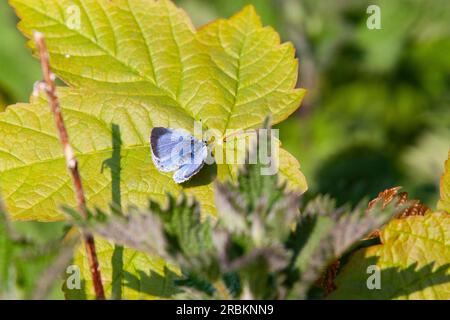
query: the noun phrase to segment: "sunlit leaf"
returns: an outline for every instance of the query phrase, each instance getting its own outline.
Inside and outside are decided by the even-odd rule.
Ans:
[[[440,199],[438,205],[438,209],[444,210],[450,213],[450,150],[449,152],[449,157],[445,164],[444,172],[441,178],[440,189]]]
[[[109,203],[120,200],[123,205],[133,204],[144,207],[149,197],[162,202],[167,191],[175,195],[182,190],[195,196],[200,203],[203,214],[215,214],[212,185],[215,178],[227,179],[236,165],[206,167],[190,181],[182,185],[175,184],[170,175],[158,172],[151,162],[148,138],[152,127],[159,126],[184,128],[193,132],[194,120],[202,121],[204,129],[215,129],[221,132],[228,128],[243,129],[260,126],[264,117],[271,111],[275,122],[281,121],[299,107],[304,91],[295,88],[297,67],[292,44],[280,45],[276,31],[262,27],[253,8],[248,7],[227,22],[223,20],[212,24],[197,33],[186,14],[168,1],[121,0],[117,1],[70,1],[10,0],[21,20],[19,27],[29,38],[34,29],[44,34],[50,54],[52,69],[72,88],[58,89],[68,131],[78,158],[89,205],[106,209]],[[16,219],[49,221],[64,219],[59,209],[60,204],[74,204],[71,182],[66,170],[51,113],[43,98],[10,107],[0,117],[0,168],[1,187],[10,213]],[[281,149],[280,171],[292,189],[300,193],[306,190],[306,183],[295,158]],[[80,14],[80,25],[72,16],[78,9]],[[216,45],[224,36],[226,42],[218,49]],[[236,48],[242,48],[241,55],[236,56]]]
[[[446,213],[428,213],[424,216],[415,216],[392,220],[380,234],[382,244],[362,249],[354,254],[338,276],[336,280],[337,290],[329,296],[333,299],[441,299],[446,300],[450,299],[450,216]],[[375,270],[379,270],[380,284],[379,290],[375,287],[376,283],[374,277]]]

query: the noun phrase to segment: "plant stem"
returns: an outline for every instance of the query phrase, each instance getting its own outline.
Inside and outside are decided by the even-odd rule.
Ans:
[[[80,175],[78,168],[78,163],[70,144],[68,134],[64,123],[58,98],[56,92],[56,87],[55,82],[56,76],[51,72],[49,60],[49,56],[42,33],[34,32],[34,39],[38,49],[40,58],[41,66],[45,84],[45,91],[48,97],[49,104],[55,120],[67,165],[72,178],[75,190],[78,210],[81,216],[87,219],[88,215],[86,205],[86,201]],[[94,238],[92,234],[83,230],[82,233],[89,262],[96,298],[103,300],[105,297],[98,260],[96,252]]]

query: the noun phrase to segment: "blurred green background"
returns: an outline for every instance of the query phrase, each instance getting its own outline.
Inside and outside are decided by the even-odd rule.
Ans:
[[[273,26],[281,35],[282,41],[293,41],[300,61],[299,86],[309,89],[307,97],[299,110],[279,126],[281,139],[285,147],[298,158],[310,187],[306,197],[319,193],[327,193],[336,198],[338,202],[355,204],[364,197],[373,197],[385,188],[400,185],[414,198],[419,198],[433,208],[437,200],[439,179],[450,145],[450,10],[448,0],[383,0],[379,1],[349,0],[180,0],[174,1],[187,11],[197,27],[218,17],[228,17],[247,4],[253,4],[262,18],[264,24]],[[0,110],[13,103],[27,101],[35,81],[40,79],[39,65],[25,46],[25,39],[16,28],[17,19],[5,0],[0,0]],[[53,228],[37,223],[16,223],[22,232],[43,239],[58,237]],[[370,30],[365,23],[369,15],[366,11],[369,4],[378,4],[381,10],[381,29]]]

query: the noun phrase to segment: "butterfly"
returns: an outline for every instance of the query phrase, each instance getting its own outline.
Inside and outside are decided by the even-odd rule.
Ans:
[[[173,178],[175,182],[179,184],[188,180],[194,175],[200,171],[204,164],[208,154],[207,142],[196,138],[185,130],[160,127],[154,127],[151,132],[150,137],[150,144],[153,162],[159,171],[166,172],[170,172],[175,171]]]

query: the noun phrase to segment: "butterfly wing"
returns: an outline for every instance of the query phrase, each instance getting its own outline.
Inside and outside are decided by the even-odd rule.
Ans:
[[[190,179],[194,175],[200,171],[204,164],[204,162],[207,156],[207,147],[205,143],[194,138],[193,142],[191,144],[191,151],[189,154],[189,161],[185,162],[174,174],[173,178],[176,183],[182,183]]]
[[[170,128],[156,127],[151,130],[150,142],[153,162],[159,171],[168,172],[176,170],[183,164],[183,155],[180,155],[179,149],[180,150],[186,149],[182,146],[187,145],[187,141],[190,141],[190,135],[179,130],[172,129]]]
[[[158,170],[165,172],[169,172],[177,170],[173,177],[176,183],[181,183],[189,179],[201,169],[207,156],[207,148],[206,143],[197,139],[187,132],[183,130],[160,127],[156,127],[152,129],[150,140],[153,161]]]
[[[204,162],[200,164],[185,164],[180,167],[175,173],[173,176],[174,181],[179,184],[184,182],[188,180],[194,175],[200,171],[204,164]]]

